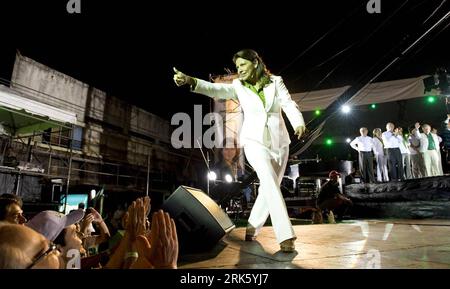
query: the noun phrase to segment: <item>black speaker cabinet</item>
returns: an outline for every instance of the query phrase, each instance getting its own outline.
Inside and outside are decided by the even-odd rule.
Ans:
[[[225,235],[235,228],[235,226],[226,213],[206,194],[201,190],[185,186],[180,186],[165,202],[162,207],[174,220],[176,224],[178,237],[180,246],[180,252],[185,253],[189,253],[205,251],[212,249]]]

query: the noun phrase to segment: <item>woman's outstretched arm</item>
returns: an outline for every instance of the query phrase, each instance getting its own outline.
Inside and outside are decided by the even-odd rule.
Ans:
[[[233,84],[217,83],[213,83],[192,77],[185,74],[173,67],[175,73],[173,78],[177,86],[190,85],[191,91],[208,96],[212,98],[219,99],[235,99],[237,98]]]

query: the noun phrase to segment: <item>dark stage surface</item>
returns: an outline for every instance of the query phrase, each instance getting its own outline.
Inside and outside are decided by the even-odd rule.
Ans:
[[[346,194],[352,199],[354,206],[351,211],[351,216],[378,218],[406,218],[410,219],[437,218],[450,219],[450,178],[447,174],[446,176],[432,177],[408,180],[401,182],[393,182],[378,184],[356,184],[350,185],[345,188]]]

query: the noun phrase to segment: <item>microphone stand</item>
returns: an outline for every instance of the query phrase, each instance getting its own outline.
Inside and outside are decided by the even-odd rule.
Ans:
[[[206,158],[203,152],[202,148],[198,139],[197,138],[197,142],[203,158],[205,162],[208,171],[207,180],[207,194],[209,197],[210,193],[210,179],[209,179],[211,171],[210,172],[209,161],[210,161],[209,157],[209,153],[207,150],[207,154]]]

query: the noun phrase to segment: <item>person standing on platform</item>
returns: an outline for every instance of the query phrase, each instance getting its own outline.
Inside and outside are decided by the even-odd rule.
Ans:
[[[389,175],[391,181],[396,181],[404,179],[404,175],[402,161],[402,157],[400,149],[400,141],[397,135],[394,131],[395,125],[390,122],[386,124],[386,131],[382,133],[382,137],[384,145],[387,150],[388,161]]]
[[[239,101],[244,115],[244,119],[240,136],[246,158],[257,174],[260,182],[257,198],[251,211],[246,232],[245,240],[250,241],[255,239],[270,214],[276,238],[282,252],[295,252],[295,242],[296,238],[280,188],[281,183],[288,160],[290,139],[282,115],[283,110],[299,138],[305,132],[305,124],[302,114],[297,105],[292,99],[281,77],[273,75],[269,72],[260,56],[255,50],[246,49],[238,52],[233,57],[233,61],[236,66],[238,77],[231,84],[213,83],[188,76],[174,68],[174,80],[177,86],[189,85],[193,92],[205,95],[215,99],[233,99]]]
[[[402,161],[404,174],[404,178],[407,179],[412,179],[411,168],[410,154],[409,147],[409,143],[403,134],[403,128],[399,127],[395,129],[400,142],[400,149],[402,156]]]
[[[381,183],[382,182],[387,182],[389,181],[387,164],[387,159],[382,138],[382,132],[380,128],[377,128],[373,130],[373,149],[375,157],[376,163],[377,161],[377,181]]]
[[[431,132],[431,126],[427,124],[423,124],[422,127],[423,133],[418,132],[421,126],[418,121],[415,125],[416,131],[415,133],[416,137],[420,138],[420,151],[423,156],[426,173],[427,177],[435,176],[439,176],[439,164],[440,160],[438,151],[439,149],[439,140],[437,135]]]
[[[445,154],[443,158],[443,161],[444,173],[449,173],[450,171],[450,113],[449,115],[448,113],[447,118],[444,122],[444,126],[442,134],[443,144],[443,150]]]
[[[438,163],[438,175],[443,175],[442,157],[441,150],[441,144],[443,141],[442,137],[438,135],[438,132],[436,128],[432,128],[431,131],[431,133],[436,135],[438,139],[439,143],[438,147],[437,149],[439,162]]]
[[[420,152],[420,140],[421,139],[416,136],[416,127],[411,127],[409,133],[410,131],[410,135],[408,139],[408,140],[410,144],[409,148],[410,152],[411,165],[412,175],[413,178],[421,178],[426,176],[426,172],[425,168],[422,154]]]
[[[371,137],[367,136],[369,130],[365,127],[361,127],[360,132],[361,136],[357,137],[351,142],[350,141],[350,146],[354,149],[359,152],[359,166],[362,178],[365,183],[375,183],[374,177],[373,166],[373,156],[372,152],[373,148],[373,141]]]

